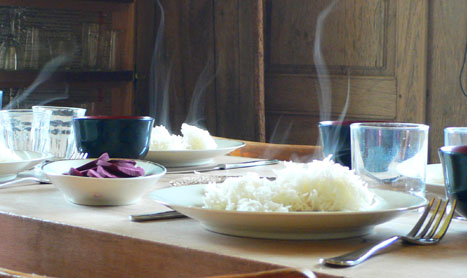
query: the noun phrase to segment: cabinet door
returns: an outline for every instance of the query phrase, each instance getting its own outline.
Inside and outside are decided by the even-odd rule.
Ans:
[[[317,124],[321,120],[337,119],[344,108],[349,90],[348,107],[345,120],[380,120],[410,122],[424,122],[426,102],[426,50],[428,10],[428,0],[347,0],[334,2],[329,0],[274,0],[266,1],[265,10],[265,79],[266,135],[268,141],[301,144],[316,144],[318,136]],[[320,45],[322,51],[316,52],[317,48],[315,44],[319,19],[324,17],[324,11],[330,5],[334,5],[323,21]]]

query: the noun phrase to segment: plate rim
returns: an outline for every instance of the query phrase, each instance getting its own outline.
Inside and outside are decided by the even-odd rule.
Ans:
[[[175,187],[167,187],[150,192],[149,196],[151,200],[172,208],[175,207],[180,207],[203,211],[207,212],[208,211],[223,214],[221,213],[228,214],[255,215],[280,216],[288,215],[299,216],[310,216],[314,215],[318,216],[334,216],[341,215],[345,216],[354,215],[365,215],[378,213],[391,212],[412,210],[420,208],[426,205],[429,202],[426,198],[414,195],[404,192],[395,191],[382,189],[370,189],[370,191],[376,191],[389,192],[393,193],[398,194],[408,195],[415,198],[419,198],[423,203],[416,205],[408,207],[402,207],[390,209],[367,210],[359,211],[308,211],[276,212],[262,212],[240,211],[227,210],[215,209],[211,209],[194,206],[186,206],[175,204],[170,204],[164,201],[159,200],[155,200],[153,196],[157,191],[164,190],[168,190]],[[177,186],[177,188],[190,187],[199,187],[207,185],[205,184],[197,184],[195,185]]]
[[[220,139],[214,138],[215,141],[225,141],[234,142],[238,145],[221,148],[209,149],[197,149],[193,150],[193,149],[173,150],[149,150],[148,153],[165,153],[163,154],[172,153],[182,153],[187,152],[191,153],[202,152],[219,151],[223,150],[236,149],[243,147],[247,144],[246,143],[240,140],[226,139]]]
[[[318,212],[314,211],[302,212],[262,212],[234,211],[203,208],[195,205],[187,206],[172,204],[155,196],[159,190],[169,190],[173,188],[182,188],[186,186],[165,188],[153,191],[148,195],[151,200],[169,207],[197,221],[200,226],[209,231],[226,235],[253,238],[299,240],[325,240],[358,237],[371,233],[375,226],[391,221],[404,213],[425,207],[428,202],[426,198],[402,192],[380,189],[375,191],[380,191],[408,195],[412,198],[415,198],[410,206],[402,206],[394,208],[356,211]],[[350,224],[346,219],[353,219],[354,224]],[[199,187],[204,185],[188,185],[188,186]],[[199,188],[195,188],[193,192],[198,192]],[[242,225],[242,229],[238,229],[238,225]],[[392,195],[392,200],[398,197]],[[293,223],[287,225],[282,223]],[[385,197],[383,201],[389,198]],[[376,195],[381,196],[381,193]]]

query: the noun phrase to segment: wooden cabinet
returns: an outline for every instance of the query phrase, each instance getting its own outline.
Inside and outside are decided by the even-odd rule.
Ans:
[[[67,32],[72,34],[77,38],[74,42],[79,50],[73,58],[75,65],[70,69],[60,68],[52,73],[42,85],[33,94],[36,102],[31,104],[43,103],[54,96],[40,91],[63,90],[69,91],[64,101],[50,103],[74,106],[81,106],[89,109],[87,114],[130,115],[135,113],[135,96],[134,92],[135,68],[135,0],[5,0],[0,3],[0,8],[15,7],[20,7],[30,15],[25,15],[25,23],[41,25],[41,32]],[[117,57],[119,61],[118,67],[111,70],[90,70],[80,66],[81,26],[84,22],[94,22],[119,32]],[[16,71],[0,71],[0,89],[11,88],[22,91],[33,83],[41,69],[32,70],[19,67]],[[48,43],[44,38],[41,43]]]

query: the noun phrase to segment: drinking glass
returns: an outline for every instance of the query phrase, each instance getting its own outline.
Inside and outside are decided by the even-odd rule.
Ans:
[[[26,35],[25,48],[23,58],[23,67],[27,69],[39,69],[40,45],[40,32],[39,28],[35,27],[30,28],[26,29]]]
[[[32,106],[33,111],[42,111],[40,112],[48,111],[51,113],[50,126],[49,130],[47,147],[49,152],[56,158],[62,158],[69,159],[73,154],[77,152],[73,127],[72,126],[72,119],[75,117],[81,117],[85,115],[86,109],[82,108],[49,106]]]
[[[20,45],[17,38],[18,37],[17,30],[17,25],[16,25],[21,13],[19,9],[11,9],[9,13],[9,21],[10,27],[9,33],[4,41],[0,45],[0,69],[5,70],[18,70],[18,54],[20,51]]]
[[[110,29],[102,32],[99,43],[99,64],[102,69],[107,70],[117,70],[120,64],[119,55],[120,52],[118,48],[118,42],[121,31],[114,29]]]
[[[47,145],[48,133],[51,115],[50,111],[39,112],[28,109],[13,109],[11,110],[0,110],[0,133],[4,142],[5,146],[12,150],[31,151],[43,153],[47,153]]]
[[[98,67],[99,40],[99,36],[100,28],[99,24],[91,23],[84,23],[82,26],[82,68],[95,69]]]
[[[0,46],[0,59],[2,62],[0,65],[0,69],[7,70],[17,70],[18,68],[18,52],[19,44],[13,36],[8,35],[6,39]]]
[[[420,196],[425,196],[425,190],[426,168],[428,153],[428,134],[429,126],[421,124],[399,123],[355,123],[351,125],[351,146],[352,168],[359,175],[367,182],[370,188],[378,188],[406,192]]]
[[[467,145],[467,127],[449,127],[444,129],[444,144],[445,146],[456,145]]]

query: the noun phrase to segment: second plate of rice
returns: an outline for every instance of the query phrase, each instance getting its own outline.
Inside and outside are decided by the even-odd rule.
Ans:
[[[200,149],[192,150],[194,149],[176,150],[150,150],[144,159],[164,165],[166,167],[185,167],[198,166],[212,163],[214,158],[216,157],[225,155],[245,145],[243,142],[234,140],[222,139],[214,139],[217,145],[217,148],[211,149]]]

